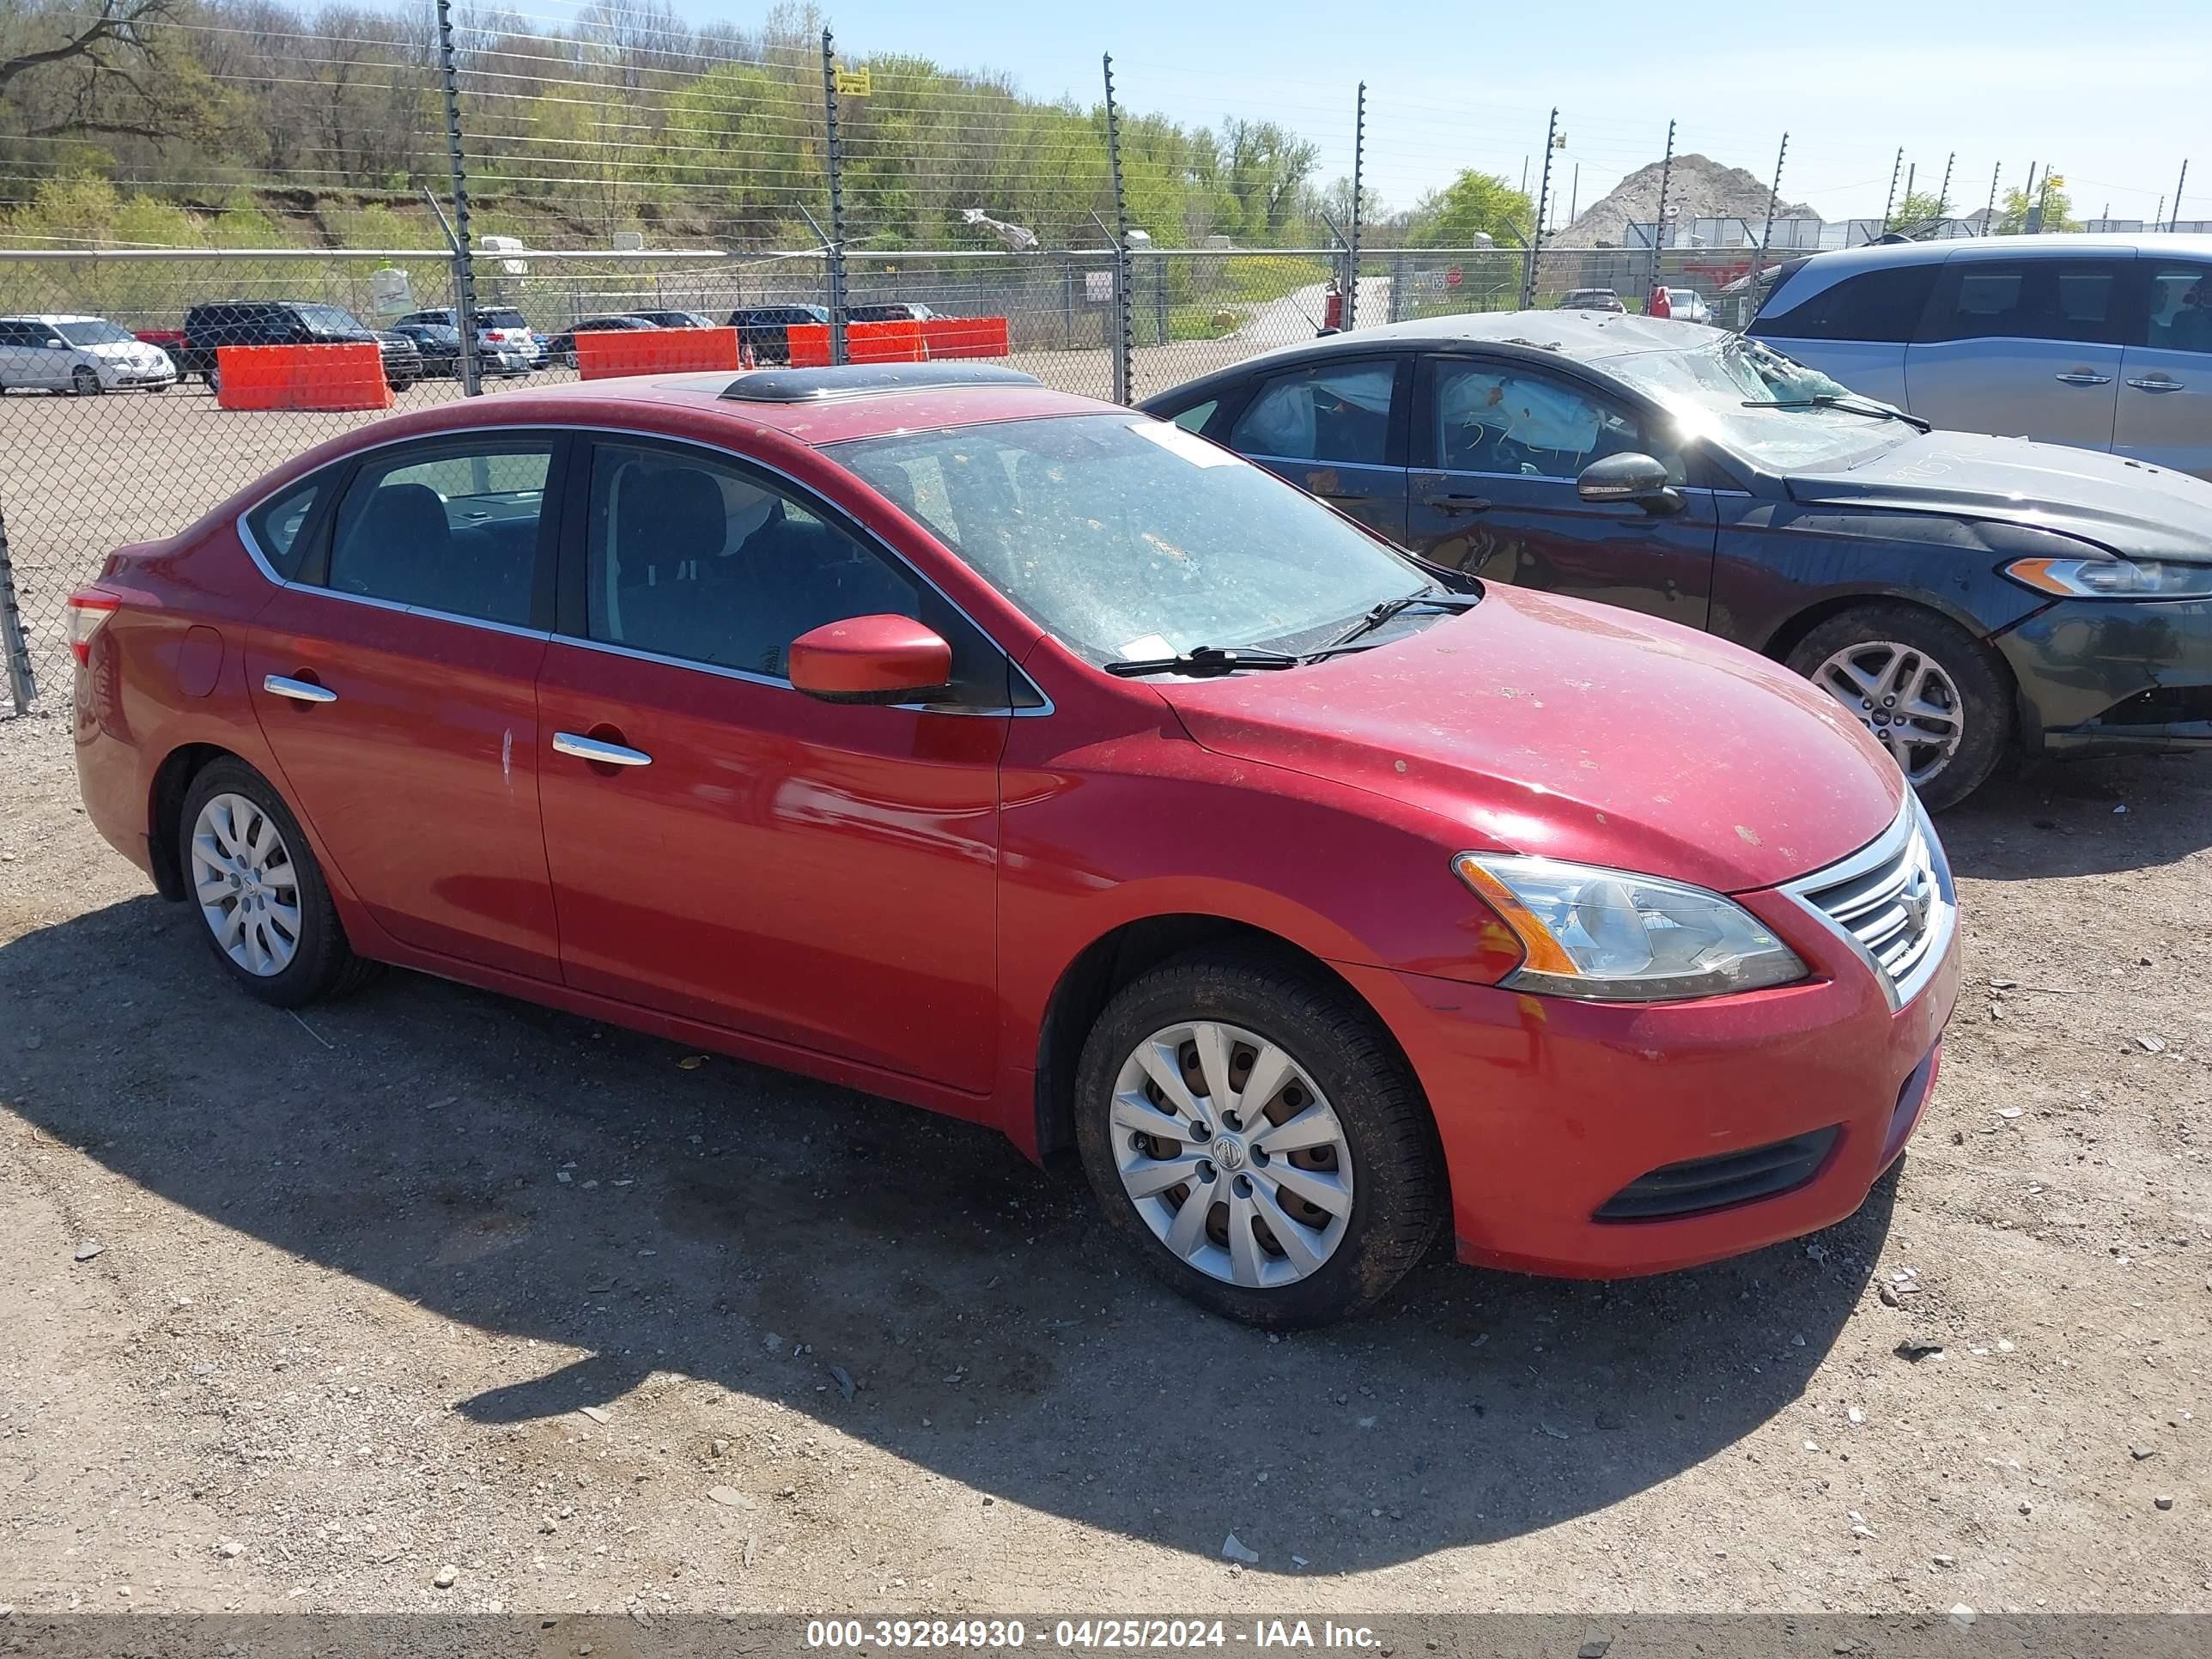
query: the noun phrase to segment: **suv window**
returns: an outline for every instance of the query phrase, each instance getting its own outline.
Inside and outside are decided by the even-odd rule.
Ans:
[[[442,445],[431,453],[417,447],[362,466],[339,504],[328,563],[326,584],[334,590],[512,626],[531,626],[538,581],[543,506],[553,453],[550,440]]]
[[[1428,452],[1439,470],[1572,480],[1590,462],[1618,453],[1650,453],[1664,461],[1674,483],[1684,482],[1684,466],[1673,444],[1649,442],[1638,419],[1621,407],[1572,381],[1517,365],[1442,358],[1433,362],[1426,411]]]
[[[1751,333],[1774,337],[1901,343],[1912,340],[1942,265],[1933,261],[1887,265],[1844,278],[1781,312],[1770,307],[1760,314]]]
[[[2161,262],[2150,265],[2148,313],[2136,343],[2163,349],[2212,354],[2212,264]]]
[[[1354,465],[1385,465],[1396,365],[1389,359],[1323,365],[1268,378],[1235,422],[1228,437],[1229,446],[1243,453],[1282,459]]]
[[[2079,343],[2118,343],[2126,265],[2125,262],[2071,258],[1972,259],[1954,259],[1946,266],[1921,340],[1934,342],[2010,337]]]

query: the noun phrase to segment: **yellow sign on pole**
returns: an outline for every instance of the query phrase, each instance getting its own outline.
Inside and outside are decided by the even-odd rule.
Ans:
[[[868,97],[872,92],[872,77],[870,67],[864,66],[857,69],[840,68],[835,70],[834,80],[835,88],[839,97]]]

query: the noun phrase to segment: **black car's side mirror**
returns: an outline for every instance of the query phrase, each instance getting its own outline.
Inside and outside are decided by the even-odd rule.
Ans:
[[[1607,456],[1589,465],[1578,476],[1576,487],[1582,500],[1594,503],[1635,503],[1655,514],[1678,512],[1683,504],[1681,495],[1671,486],[1665,466],[1657,459],[1642,453],[1630,453]]]

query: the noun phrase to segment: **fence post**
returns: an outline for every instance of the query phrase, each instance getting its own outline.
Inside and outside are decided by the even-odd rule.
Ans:
[[[1650,279],[1646,290],[1655,289],[1659,286],[1662,254],[1666,241],[1668,206],[1671,181],[1671,166],[1676,133],[1676,122],[1670,118],[1662,161],[1662,177],[1653,231],[1653,249]],[[1650,296],[1647,290],[1647,310]]]
[[[2176,231],[2180,222],[2182,197],[2185,185],[2189,165],[2188,158],[2185,158],[2181,164],[2180,171],[2172,200],[2172,215],[2168,226],[2170,231]]]
[[[7,539],[4,512],[0,510],[0,655],[5,655],[7,675],[15,712],[18,715],[27,715],[39,694],[19,610]]]
[[[1881,234],[1887,234],[1896,200],[1897,183],[1904,164],[1904,148],[1900,146],[1896,154],[1881,228]],[[1992,193],[1994,197],[1995,182],[1993,175]]]
[[[1390,292],[1387,321],[1395,323],[1403,319],[1405,313],[1403,299],[1406,273],[1406,257],[1402,250],[1393,253],[1391,264]]]
[[[827,271],[830,320],[830,356],[833,365],[847,362],[845,234],[842,197],[842,163],[833,34],[824,27],[822,40],[823,77],[825,113],[825,150],[830,216],[830,243],[827,252]]]
[[[1364,167],[1365,83],[1358,83],[1356,103],[1355,140],[1349,222],[1348,253],[1349,277],[1344,301],[1341,327],[1348,332],[1355,326],[1360,258],[1362,180]]]
[[[1553,156],[1557,140],[1558,111],[1554,106],[1550,113],[1535,222],[1528,254],[1522,298],[1522,309],[1534,308],[1538,277],[1538,264],[1542,250]]]
[[[1169,344],[1170,309],[1169,300],[1169,268],[1167,256],[1164,253],[1155,253],[1155,345]]]
[[[455,306],[464,394],[472,398],[481,392],[481,368],[476,322],[477,313],[469,204],[465,177],[454,41],[450,0],[436,0],[436,21],[454,216]]]
[[[1113,401],[1126,406],[1133,402],[1133,350],[1132,305],[1129,291],[1128,223],[1121,158],[1118,110],[1115,94],[1110,52],[1102,58],[1109,167],[1114,211],[1115,325],[1116,330],[1113,368]]]

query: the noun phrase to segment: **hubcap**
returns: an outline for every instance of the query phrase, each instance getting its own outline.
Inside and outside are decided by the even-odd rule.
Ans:
[[[1964,702],[1953,679],[1938,662],[1914,647],[1895,642],[1874,641],[1852,645],[1832,654],[1811,678],[1844,707],[1888,749],[1909,781],[1918,787],[1936,776],[1957,753],[1964,733]]]
[[[1279,1046],[1237,1026],[1202,1020],[1164,1027],[1137,1046],[1121,1068],[1110,1110],[1116,1165],[1126,1192],[1151,1231],[1188,1265],[1214,1279],[1248,1288],[1273,1288],[1302,1280],[1322,1267],[1342,1241],[1352,1212],[1353,1172],[1346,1135],[1335,1112],[1304,1069]]]
[[[233,961],[247,972],[264,977],[281,974],[297,955],[301,924],[296,872],[283,837],[273,820],[247,799],[231,793],[211,797],[196,819],[190,850],[194,897],[217,942]]]

